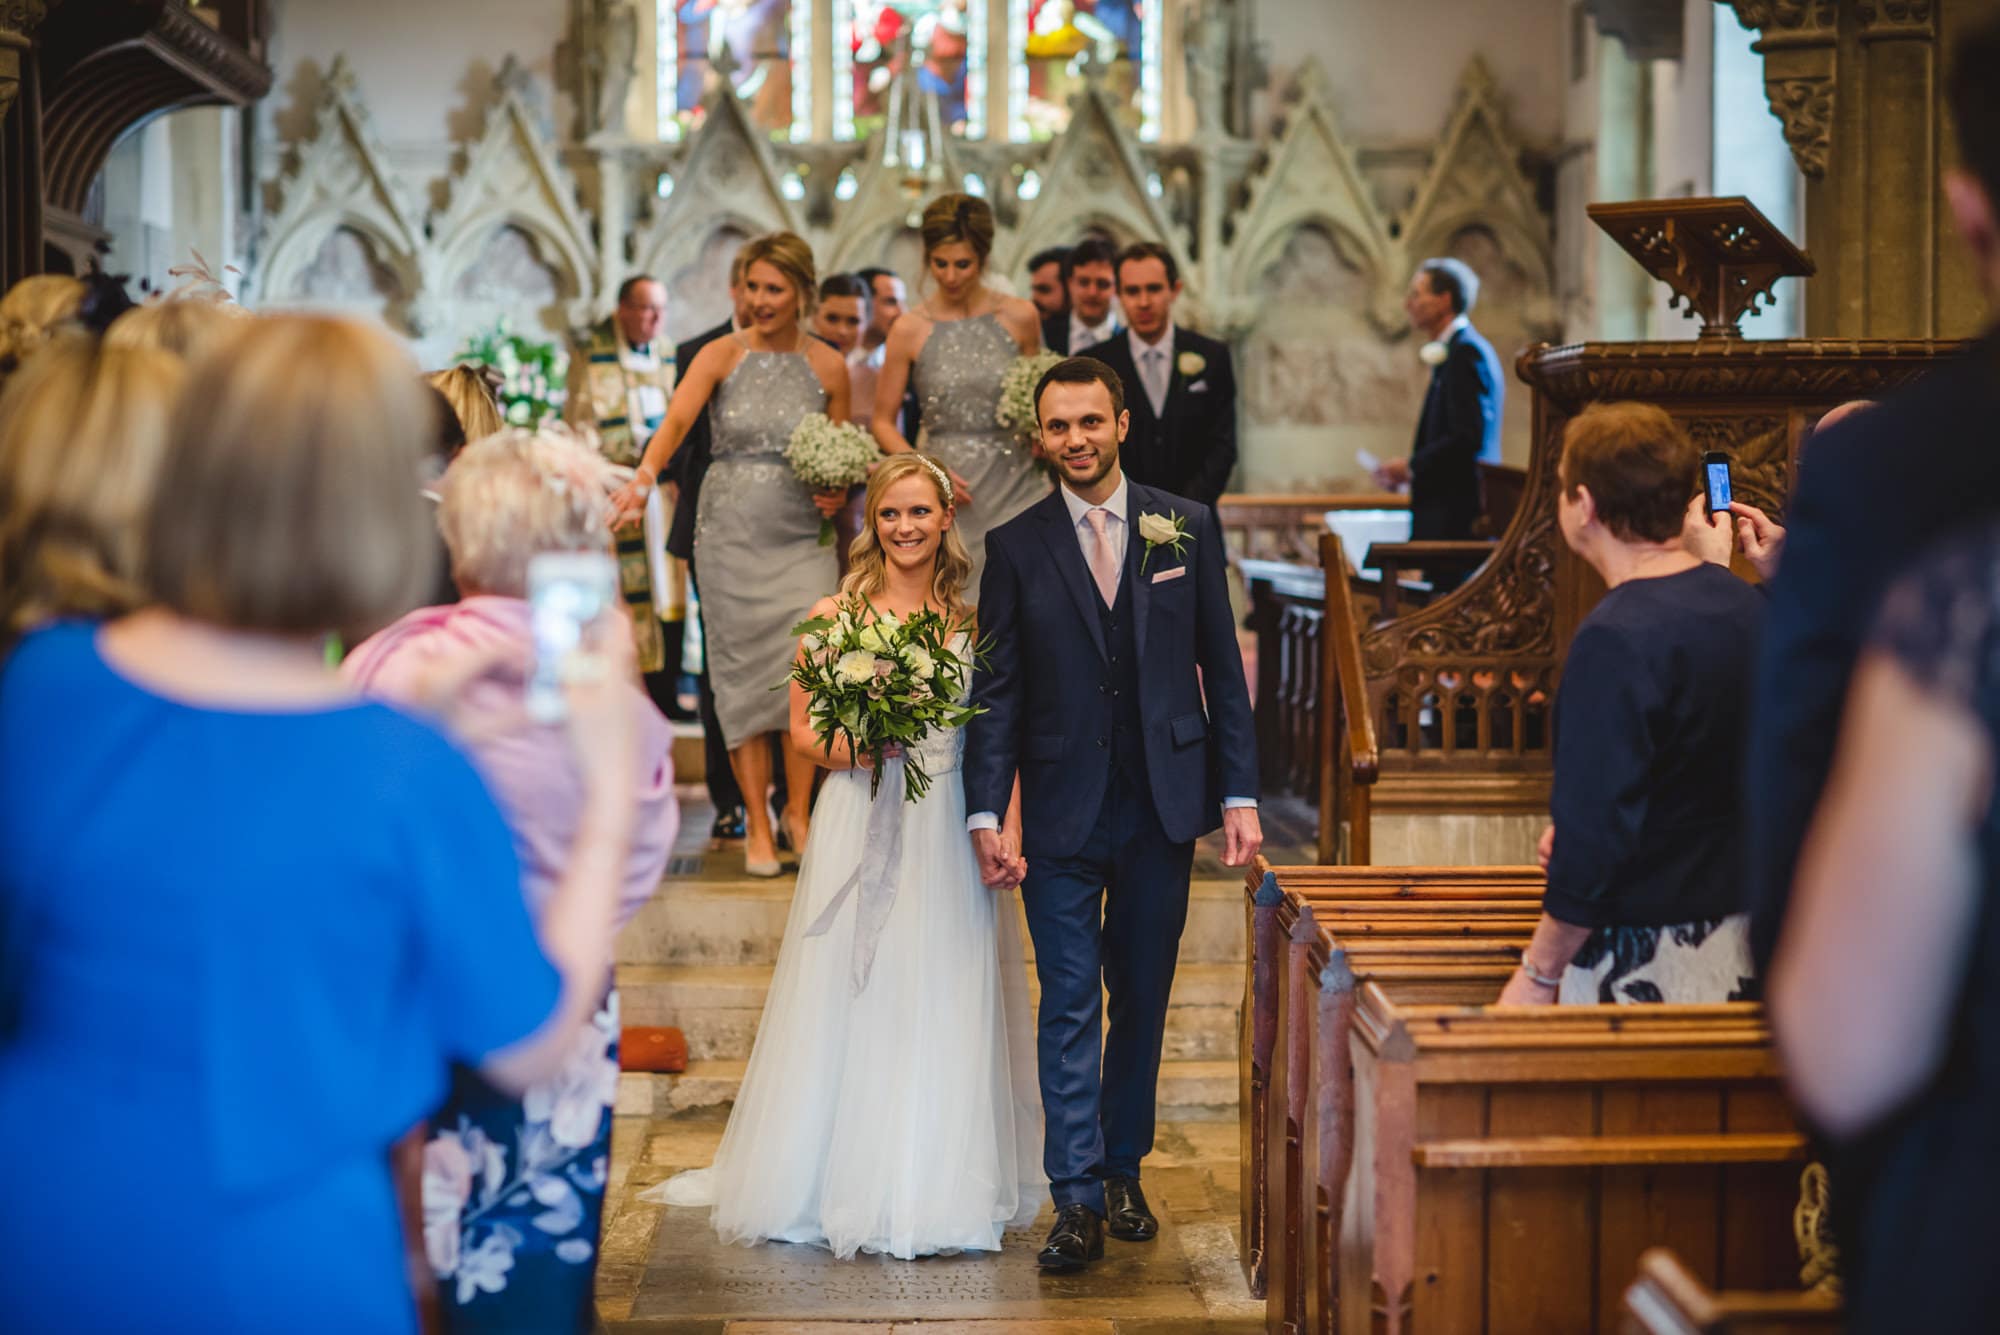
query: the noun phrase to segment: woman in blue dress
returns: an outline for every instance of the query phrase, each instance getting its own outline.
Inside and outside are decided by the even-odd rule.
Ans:
[[[192,368],[142,529],[154,606],[106,624],[61,622],[22,637],[0,667],[0,1117],[10,1140],[15,1206],[0,1212],[0,1322],[10,1331],[413,1332],[418,1324],[387,1155],[392,1141],[441,1102],[453,1059],[517,1091],[556,1072],[601,998],[619,886],[630,840],[636,763],[622,688],[633,669],[629,633],[601,636],[610,671],[583,673],[571,694],[571,732],[592,801],[536,936],[506,822],[468,761],[426,721],[356,697],[325,665],[320,645],[329,631],[355,642],[419,599],[434,575],[429,507],[411,484],[431,428],[414,370],[390,339],[347,321],[290,317],[243,322]]]

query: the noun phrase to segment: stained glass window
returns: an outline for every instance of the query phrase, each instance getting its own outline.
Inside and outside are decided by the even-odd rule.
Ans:
[[[936,96],[946,131],[979,138],[985,134],[988,17],[987,0],[842,0],[836,11],[844,17],[849,39],[835,59],[845,58],[845,68],[835,68],[835,88],[852,88],[852,95],[836,111],[836,134],[840,137],[865,137],[881,126],[890,112],[891,86],[906,61],[915,67],[918,90]]]
[[[1080,89],[1087,65],[1096,65],[1114,104],[1125,109],[1128,123],[1145,138],[1157,137],[1160,107],[1161,26],[1158,15],[1164,0],[1017,0],[1024,13],[1015,31],[1021,33],[1019,67],[1026,78],[1017,81],[1012,138],[1041,140],[1061,131],[1069,123],[1069,98]]]
[[[704,98],[716,80],[727,77],[759,129],[800,138],[810,121],[810,78],[808,70],[792,66],[793,50],[810,51],[810,0],[656,0],[658,53],[657,114],[661,138],[677,139],[701,122]]]

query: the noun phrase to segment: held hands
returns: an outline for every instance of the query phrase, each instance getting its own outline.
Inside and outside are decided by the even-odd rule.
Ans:
[[[971,837],[983,884],[995,891],[1015,888],[1024,880],[1027,873],[1027,862],[1020,854],[1018,834],[1004,834],[1000,830],[980,829],[972,832]]]
[[[1728,508],[1737,518],[1737,531],[1743,553],[1761,579],[1768,581],[1775,576],[1786,540],[1786,529],[1758,508],[1742,502],[1735,502]]]
[[[846,489],[835,489],[814,491],[813,502],[816,509],[822,517],[830,519],[836,517],[845,506],[848,494]]]
[[[652,488],[643,478],[636,476],[614,493],[611,499],[612,516],[611,525],[614,531],[625,529],[643,520],[647,500]]]
[[[1224,865],[1233,867],[1248,865],[1261,850],[1263,839],[1258,811],[1255,807],[1226,808],[1223,812],[1224,851],[1221,859]]]

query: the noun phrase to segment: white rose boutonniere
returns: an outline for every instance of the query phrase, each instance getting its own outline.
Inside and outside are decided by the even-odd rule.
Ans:
[[[1426,366],[1435,367],[1440,366],[1447,361],[1449,354],[1448,345],[1441,341],[1428,341],[1419,348],[1419,358]]]
[[[1175,513],[1164,516],[1150,512],[1142,513],[1137,522],[1137,530],[1145,545],[1140,571],[1144,574],[1152,552],[1161,545],[1169,548],[1177,557],[1182,555],[1185,545],[1191,540],[1186,530],[1187,520]]]
[[[1205,369],[1207,364],[1205,358],[1200,354],[1191,350],[1180,353],[1176,361],[1177,370],[1185,377],[1191,379],[1201,374]]]

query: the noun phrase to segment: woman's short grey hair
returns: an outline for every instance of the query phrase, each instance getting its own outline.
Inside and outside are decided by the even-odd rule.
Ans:
[[[530,558],[549,552],[611,551],[609,497],[629,474],[604,459],[590,439],[556,423],[535,430],[509,429],[465,446],[439,482],[439,524],[450,553],[453,576],[465,592],[524,598]]]

